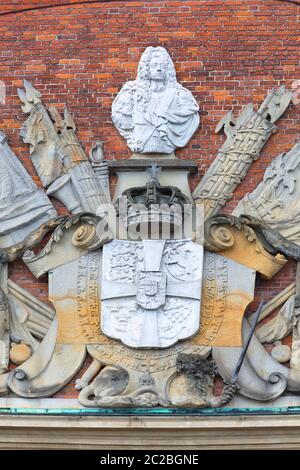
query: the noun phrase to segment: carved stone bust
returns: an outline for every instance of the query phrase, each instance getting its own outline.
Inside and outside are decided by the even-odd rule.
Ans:
[[[199,125],[199,107],[191,92],[177,82],[175,69],[171,57],[163,47],[147,47],[141,57],[138,68],[137,79],[126,83],[116,97],[112,106],[112,119],[119,132],[127,141],[128,146],[133,152],[144,153],[159,153],[170,154],[177,148],[183,147],[187,144]]]

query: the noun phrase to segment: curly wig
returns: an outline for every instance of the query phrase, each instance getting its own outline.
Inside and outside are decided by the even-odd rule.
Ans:
[[[143,53],[139,62],[138,69],[137,80],[143,84],[149,87],[150,85],[150,63],[153,56],[159,56],[163,58],[163,62],[165,69],[167,81],[167,85],[171,87],[176,87],[177,83],[175,68],[172,60],[168,52],[162,47],[151,47],[147,47]]]

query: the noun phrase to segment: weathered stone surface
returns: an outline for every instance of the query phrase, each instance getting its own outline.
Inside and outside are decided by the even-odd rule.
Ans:
[[[224,129],[227,139],[221,148],[216,158],[196,188],[193,194],[195,200],[197,204],[203,204],[205,209],[205,216],[208,217],[216,213],[231,198],[236,187],[245,177],[249,168],[253,162],[258,159],[261,151],[266,142],[276,130],[274,124],[285,111],[289,104],[292,96],[292,92],[287,92],[283,86],[277,90],[273,89],[266,98],[262,104],[258,112],[254,111],[252,104],[247,105],[239,116],[235,122],[230,111],[220,122],[216,129],[216,133]]]
[[[89,155],[94,172],[99,181],[102,188],[105,194],[108,203],[111,199],[109,184],[109,162],[104,159],[104,143],[101,141],[97,141],[95,146],[91,149]]]
[[[114,194],[114,201],[120,197],[124,191],[131,187],[144,186],[147,182],[149,178],[149,166],[155,162],[158,166],[157,178],[162,186],[175,186],[181,190],[185,195],[192,199],[188,178],[197,171],[197,167],[196,163],[192,161],[173,158],[157,158],[157,155],[152,155],[149,159],[145,160],[140,158],[123,160],[112,160],[108,162],[109,168],[112,174],[116,173],[118,177],[117,184]]]
[[[127,82],[117,96],[112,106],[112,119],[119,132],[126,140],[129,147],[133,152],[146,153],[171,154],[175,149],[186,145],[199,126],[199,107],[192,95],[189,91],[177,83],[175,69],[171,58],[166,50],[161,47],[148,47],[144,52],[139,63],[137,79],[135,81]]]
[[[99,206],[106,205],[110,200],[108,188],[104,188],[100,179],[95,173],[76,135],[76,126],[69,112],[65,109],[63,119],[55,106],[50,106],[48,111],[41,101],[41,93],[33,87],[31,83],[25,80],[24,84],[25,90],[19,88],[18,93],[23,104],[22,108],[25,113],[30,113],[22,128],[20,134],[24,142],[30,144],[30,153],[33,164],[48,194],[62,202],[71,213],[76,213],[84,211],[88,211],[95,214]]]
[[[1,287],[0,290],[0,375],[6,371],[8,367],[9,357],[9,353],[10,341],[9,334],[10,330],[9,325],[9,310],[7,297]]]
[[[30,358],[32,353],[31,348],[27,345],[23,343],[17,344],[13,343],[10,350],[10,360],[16,365],[20,365]]]
[[[214,380],[218,373],[216,365],[212,360],[203,359],[196,355],[183,353],[178,355],[177,362],[177,375],[172,382],[169,393],[173,404],[184,407],[218,407],[226,404],[231,400],[238,388],[233,385],[225,385],[222,394],[217,397],[213,394]]]
[[[122,239],[137,240],[149,239],[157,240],[162,239],[166,240],[172,238],[185,240],[191,238],[194,234],[195,226],[201,230],[203,223],[203,219],[200,213],[198,218],[194,217],[194,225],[191,219],[193,212],[190,198],[183,193],[179,187],[171,185],[162,186],[157,176],[160,170],[157,163],[153,162],[148,170],[149,178],[144,186],[130,187],[123,192],[120,198],[117,199],[115,204],[120,224],[126,229],[123,235],[118,237]],[[199,243],[203,244],[203,237],[198,237]]]
[[[291,353],[290,366],[292,370],[300,371],[300,324],[299,320],[300,316],[300,263],[298,260],[297,264],[296,275],[296,288],[294,304],[294,308],[292,318],[292,324],[293,328],[292,333],[292,340]]]
[[[8,374],[5,374],[8,368],[8,357],[16,365],[21,364],[29,359],[33,352],[35,352],[39,345],[39,340],[43,339],[48,331],[55,314],[53,310],[7,278],[7,265],[1,265],[1,270],[0,274],[1,284],[0,290],[1,294],[0,328],[0,395],[8,392]]]
[[[284,304],[273,318],[265,323],[261,325],[259,325],[256,331],[256,334],[259,340],[263,343],[271,343],[282,339],[292,332],[293,326],[293,319],[295,299],[295,295],[291,295],[290,297]]]
[[[265,318],[270,314],[276,310],[278,308],[284,305],[291,296],[295,294],[295,283],[291,283],[291,284],[276,295],[269,301],[263,306],[261,313],[259,317],[259,322]],[[248,317],[248,319],[250,323],[254,320],[255,315],[255,311],[253,314]]]
[[[55,267],[62,265],[87,253],[99,247],[108,242],[112,239],[112,234],[109,228],[104,223],[102,228],[97,224],[101,223],[101,218],[90,214],[80,213],[80,214],[65,218],[53,233],[46,245],[37,255],[31,251],[24,253],[23,260],[34,275],[38,278]]]
[[[101,326],[103,333],[112,338],[119,339],[128,346],[136,348],[168,347],[180,340],[193,336],[199,328],[200,322],[201,288],[202,281],[203,247],[190,241],[175,241],[145,240],[141,242],[131,242],[114,240],[105,246],[103,250],[103,263]]]
[[[213,253],[206,253],[204,274],[205,280],[202,290],[202,315],[200,331],[192,339],[181,341],[176,346],[160,349],[129,348],[118,341],[109,338],[101,332],[100,297],[101,273],[102,269],[101,254],[99,250],[54,269],[50,274],[49,297],[57,309],[58,323],[57,343],[69,345],[88,345],[88,352],[94,358],[94,362],[77,383],[77,388],[81,389],[79,400],[85,406],[153,406],[170,404],[168,396],[169,387],[173,389],[174,406],[177,406],[176,390],[183,388],[178,377],[174,383],[170,379],[176,371],[176,364],[178,353],[195,354],[201,358],[208,356],[211,345],[218,344],[240,345],[241,320],[246,307],[253,297],[255,272]],[[181,400],[191,404],[191,395],[187,386]],[[48,375],[46,370],[42,373],[44,382],[48,384]],[[200,398],[194,398],[194,406],[200,405]],[[92,399],[88,397],[96,392],[96,398]],[[18,388],[18,393],[22,396],[22,389]],[[214,405],[220,407],[220,401]],[[228,389],[226,396],[231,395]],[[117,388],[110,389],[115,384]],[[103,365],[107,366],[101,371]],[[97,377],[92,381],[97,372]]]
[[[18,367],[7,374],[0,374],[0,394],[11,393],[28,398],[52,396],[75,376],[83,364],[87,349],[94,361],[76,382],[80,404],[85,407],[224,406],[238,389],[227,377],[231,373],[242,343],[241,328],[244,313],[254,294],[255,270],[269,278],[286,262],[284,258],[267,253],[281,253],[299,259],[299,248],[287,243],[280,252],[281,238],[273,231],[268,239],[264,232],[269,226],[260,226],[260,240],[253,225],[229,223],[229,231],[218,222],[205,241],[208,247],[216,245],[218,254],[207,251],[203,260],[202,242],[187,240],[140,239],[136,242],[113,240],[110,232],[104,232],[102,212],[110,200],[108,174],[109,163],[104,161],[103,146],[99,141],[90,153],[91,164],[75,134],[75,124],[68,111],[63,119],[54,107],[44,109],[39,92],[25,81],[25,92],[19,91],[24,111],[31,114],[21,132],[24,141],[31,145],[32,160],[47,192],[62,201],[75,216],[58,218],[40,226],[24,242],[1,251],[1,261],[12,261],[36,246],[50,229],[55,228],[50,240],[39,254],[27,252],[23,259],[36,276],[49,272],[49,296],[57,311],[57,316],[47,316],[47,310],[15,285],[6,286],[2,297],[1,340],[11,341],[10,358]],[[147,210],[156,204],[177,202],[181,208],[192,201],[187,177],[194,166],[175,160],[174,150],[185,145],[197,128],[199,121],[198,106],[190,92],[177,84],[172,60],[163,48],[148,48],[142,56],[137,80],[126,84],[113,103],[113,120],[135,154],[129,163],[115,165],[119,178],[115,199],[120,193],[127,195],[130,207],[139,202],[146,202],[148,209],[137,214],[136,225],[153,221]],[[231,197],[231,193],[274,130],[274,123],[286,109],[291,96],[282,88],[270,94],[257,113],[247,106],[234,127],[230,115],[223,122],[228,139],[216,161],[208,171],[203,187],[209,191],[196,195],[196,200],[214,212]],[[300,373],[295,366],[289,371],[266,353],[254,337],[239,378],[242,394],[260,400],[275,399],[288,387],[292,390],[300,390]],[[225,382],[223,395],[213,396],[214,379],[220,371]],[[295,349],[298,355],[298,325],[294,320]],[[208,357],[213,346],[218,368]],[[274,355],[282,362],[284,354],[274,347]],[[3,372],[7,369],[7,346],[5,352]],[[150,162],[152,172],[143,171]],[[9,310],[9,335],[6,320]],[[251,219],[255,227],[261,222]],[[8,181],[3,177],[5,192]]]
[[[200,331],[190,340],[197,344],[202,345],[236,346],[241,344],[241,324],[245,309],[253,298],[255,278],[255,271],[213,253],[206,252],[204,262]],[[96,251],[52,270],[49,279],[49,296],[55,307],[59,321],[58,342],[69,344],[73,343],[82,344],[107,343],[105,336],[101,334],[100,321],[100,308],[102,273],[102,255],[100,251]],[[115,341],[108,340],[113,344],[119,344]],[[121,289],[119,296],[125,295]],[[129,274],[124,272],[124,276]]]
[[[224,346],[228,347],[242,344],[242,324],[244,313],[247,307],[253,300],[256,272],[255,271],[217,254],[205,251],[202,300],[201,313],[201,327],[198,335],[194,336],[194,341],[198,344],[208,344],[212,346]]]
[[[254,335],[251,340],[247,353],[239,373],[237,384],[240,388],[240,393],[244,396],[262,401],[272,400],[280,396],[285,390],[288,383],[289,369],[275,361],[266,351],[258,340]],[[241,353],[241,348],[213,348],[212,354],[221,375],[226,382],[231,382],[234,371]],[[243,322],[243,339],[245,340],[249,333],[250,327],[246,319]]]
[[[205,247],[210,250],[215,251],[219,254],[227,258],[254,269],[265,278],[270,279],[277,274],[280,269],[286,264],[287,260],[284,256],[278,253],[274,256],[267,252],[255,231],[249,226],[241,220],[235,217],[223,215],[217,215],[207,219],[205,225]]]
[[[277,361],[280,363],[285,363],[289,361],[291,356],[291,348],[287,345],[283,345],[280,343],[276,345],[275,346],[271,352],[271,356]]]
[[[263,180],[252,193],[248,193],[240,202],[234,211],[234,215],[247,214],[265,222],[271,227],[278,231],[289,240],[300,245],[300,186],[298,183],[300,176],[300,145],[298,142],[289,152],[280,155],[271,162],[266,171]]]
[[[37,349],[35,353],[24,363],[15,369],[9,374],[8,383],[9,388],[19,396],[28,397],[46,397],[51,396],[65,385],[76,373],[82,365],[85,357],[85,346],[75,345],[56,345],[57,323],[55,318],[44,340]]]
[[[123,413],[112,417],[110,413],[90,415],[84,418],[76,419],[67,412],[58,417],[56,413],[12,415],[0,415],[0,450],[23,450],[74,450],[75,457],[78,450],[94,450],[98,454],[107,455],[107,448],[114,449],[120,452],[120,448],[132,451],[148,449],[158,454],[157,450],[173,450],[178,455],[189,450],[192,454],[197,456],[199,450],[203,450],[206,455],[208,450],[267,450],[294,450],[300,447],[299,433],[300,421],[298,414],[293,413],[282,416],[272,413],[272,407],[277,406],[285,409],[294,406],[299,407],[299,397],[293,397],[283,397],[273,402],[263,402],[237,397],[232,402],[234,408],[255,409],[259,412],[251,415],[248,410],[247,416],[236,413],[225,417],[217,413],[209,415],[193,413],[182,416],[175,414],[169,415],[164,413],[154,415]],[[46,408],[62,409],[62,402],[67,402],[65,408],[74,408],[74,400],[50,399],[46,400],[28,399],[6,399],[3,403],[4,408],[30,408],[28,401],[32,402],[32,407],[37,408],[41,407],[41,401],[46,402]],[[266,414],[259,413],[260,408],[269,409]]]
[[[11,149],[7,142],[7,138],[3,132],[0,132],[0,179],[1,183],[0,200],[0,249],[23,241],[32,231],[50,219],[56,217],[56,212],[50,201],[43,191],[35,185],[32,179]]]
[[[146,171],[123,171],[123,169],[118,169],[117,172],[118,179],[116,188],[114,194],[114,201],[118,199],[122,194],[122,193],[130,188],[140,186],[144,186],[149,179],[149,173]],[[191,193],[188,181],[189,171],[185,170],[177,171],[179,170],[173,170],[163,169],[157,176],[159,182],[162,186],[166,186],[172,184],[172,186],[176,186],[178,188],[192,201]]]
[[[26,290],[22,288],[10,279],[8,279],[8,294],[11,310],[12,313],[14,307],[17,309],[23,309],[25,312],[24,316],[26,326],[30,334],[39,340],[42,340],[45,336],[55,315],[55,310],[35,297]]]
[[[129,172],[141,170],[146,170],[152,162],[156,162],[161,169],[165,171],[169,171],[172,170],[177,173],[184,170],[191,176],[197,174],[197,166],[196,162],[190,160],[186,160],[174,158],[158,158],[157,155],[152,155],[149,159],[141,158],[132,158],[124,160],[109,160],[107,163],[112,174],[120,172]]]

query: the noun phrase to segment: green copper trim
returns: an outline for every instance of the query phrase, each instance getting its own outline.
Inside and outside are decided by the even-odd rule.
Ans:
[[[226,416],[249,415],[279,415],[283,414],[288,415],[294,414],[295,415],[300,414],[300,407],[298,406],[292,407],[254,408],[214,408],[198,409],[198,410],[191,408],[180,409],[164,408],[153,408],[149,409],[145,408],[101,408],[97,409],[91,408],[82,409],[70,408],[44,409],[30,408],[0,408],[0,415],[26,415],[71,416],[69,415],[78,416],[164,416]]]

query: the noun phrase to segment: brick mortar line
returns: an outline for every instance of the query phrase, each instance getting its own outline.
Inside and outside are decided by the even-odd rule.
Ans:
[[[8,11],[0,12],[0,17],[9,15],[13,14],[17,14],[25,12],[36,11],[44,9],[56,8],[69,6],[76,5],[93,4],[100,3],[98,4],[109,3],[119,3],[123,0],[80,0],[78,1],[72,1],[64,3],[56,4],[52,4],[36,6],[23,8],[16,10],[12,10]],[[275,1],[286,2],[294,4],[300,6],[300,0],[273,0]],[[136,3],[137,0],[124,0],[126,4],[131,2]],[[141,5],[145,4],[144,0],[140,0]],[[181,0],[185,2],[189,0]]]

